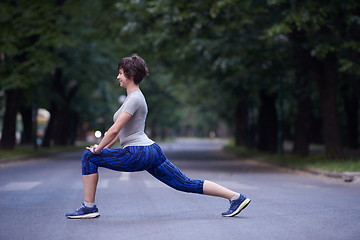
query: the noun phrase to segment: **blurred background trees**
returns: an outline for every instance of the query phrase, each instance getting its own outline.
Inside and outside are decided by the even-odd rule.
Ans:
[[[292,153],[302,156],[310,154],[310,143],[323,144],[329,157],[342,158],[348,149],[359,149],[359,100],[360,4],[354,0],[342,1],[338,0],[322,1],[271,0],[243,1],[228,0],[216,1],[194,1],[144,0],[122,1],[111,0],[69,1],[15,1],[5,0],[0,3],[0,57],[0,101],[3,111],[1,148],[15,148],[16,116],[22,114],[22,143],[34,142],[37,109],[42,108],[50,111],[50,118],[41,144],[45,146],[74,144],[75,140],[84,138],[85,131],[99,129],[104,132],[112,121],[112,114],[119,106],[119,96],[126,93],[118,87],[115,79],[119,59],[136,51],[146,60],[151,74],[142,84],[142,89],[146,96],[150,110],[147,125],[149,134],[156,138],[178,135],[234,137],[236,145],[282,154],[285,140],[292,143]]]

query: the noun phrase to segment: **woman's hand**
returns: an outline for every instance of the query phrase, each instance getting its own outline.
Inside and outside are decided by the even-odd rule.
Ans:
[[[96,144],[89,147],[86,147],[86,149],[90,150],[93,154],[98,155],[102,153],[102,151],[98,152],[96,151],[96,147],[99,145]]]
[[[119,116],[115,122],[109,129],[104,137],[99,144],[99,146],[95,144],[95,145],[88,147],[85,148],[89,150],[90,150],[93,154],[98,155],[102,153],[102,150],[105,146],[110,147],[115,143],[118,138],[118,135],[123,126],[129,121],[132,116],[130,113],[125,112],[121,112]]]

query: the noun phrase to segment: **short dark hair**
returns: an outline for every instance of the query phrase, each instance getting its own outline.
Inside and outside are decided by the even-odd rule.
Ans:
[[[130,56],[122,59],[121,60],[118,65],[118,70],[122,69],[126,78],[130,79],[133,78],[134,82],[134,83],[138,85],[144,78],[144,77],[149,75],[147,66],[143,58],[142,58],[137,54],[135,53]]]

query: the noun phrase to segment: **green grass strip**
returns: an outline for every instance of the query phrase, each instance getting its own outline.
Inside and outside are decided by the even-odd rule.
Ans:
[[[31,146],[18,146],[13,150],[8,150],[0,149],[0,162],[3,161],[8,160],[25,157],[34,157],[39,156],[50,153],[54,153],[58,152],[69,151],[84,149],[85,151],[85,146],[82,145],[78,146],[55,146],[46,148],[44,147],[36,149],[35,149]]]

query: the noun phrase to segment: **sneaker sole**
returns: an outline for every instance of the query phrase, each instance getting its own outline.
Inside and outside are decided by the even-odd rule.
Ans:
[[[232,217],[238,214],[244,209],[248,206],[251,201],[249,198],[246,198],[233,213],[226,215],[222,215],[225,217]]]
[[[99,217],[101,215],[98,213],[92,213],[83,215],[77,216],[67,216],[67,218],[72,219],[86,219]]]

